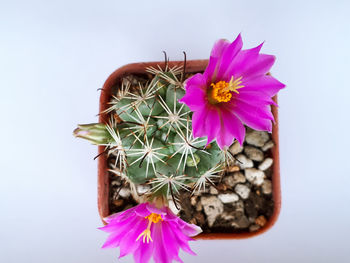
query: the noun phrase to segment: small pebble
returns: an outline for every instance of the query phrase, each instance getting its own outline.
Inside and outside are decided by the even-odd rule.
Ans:
[[[237,220],[238,221],[232,222],[232,226],[235,226],[239,228],[246,228],[248,227],[250,223],[247,217],[246,216],[242,216],[242,217]]]
[[[251,145],[258,147],[261,147],[265,145],[265,144],[269,139],[269,135],[267,132],[261,131],[252,130],[246,133],[246,142]]]
[[[234,155],[235,155],[242,152],[243,150],[243,146],[242,148],[237,140],[230,146],[229,151]]]
[[[119,192],[119,196],[125,199],[129,197],[131,193],[129,188],[122,188]]]
[[[194,206],[197,204],[197,197],[196,196],[192,196],[191,199],[191,205]]]
[[[227,185],[223,183],[219,183],[216,187],[217,187],[217,190],[222,191],[226,191],[227,189]]]
[[[227,172],[235,172],[240,170],[240,167],[236,165],[228,167]]]
[[[252,146],[245,146],[244,151],[248,158],[249,158],[254,161],[263,161],[264,157],[264,153],[260,150]]]
[[[248,158],[243,154],[240,154],[236,156],[237,160],[236,161],[237,164],[241,169],[252,168],[254,165],[253,161]]]
[[[249,196],[250,192],[250,188],[243,184],[237,184],[235,187],[235,192],[243,199],[247,199]]]
[[[219,193],[217,189],[215,187],[211,186],[210,187],[210,192],[209,190],[210,194],[215,195],[217,195]]]
[[[264,172],[255,168],[248,168],[246,169],[245,170],[245,176],[249,182],[253,183],[255,185],[260,186],[264,181],[265,176]]]
[[[228,203],[232,203],[238,201],[239,199],[238,195],[237,195],[233,193],[226,193],[224,194],[219,194],[218,197],[221,201],[221,202],[225,204]]]
[[[230,187],[234,187],[237,183],[244,183],[246,180],[245,176],[240,172],[236,172],[232,174],[224,177],[223,180],[223,181],[226,185]]]
[[[272,192],[272,182],[269,180],[264,180],[263,184],[262,185],[262,192],[267,195],[271,194]]]
[[[266,223],[267,222],[266,218],[262,215],[260,216],[257,218],[256,217],[255,223],[261,227],[263,227]]]
[[[257,167],[261,170],[264,171],[271,167],[271,166],[273,163],[273,159],[271,158],[267,158]]]
[[[204,211],[207,217],[208,226],[210,227],[213,226],[214,223],[217,217],[224,211],[224,207],[222,202],[215,196],[201,196],[201,203],[204,209]]]
[[[266,151],[274,147],[274,144],[272,140],[271,140],[267,142],[260,148],[264,151]]]
[[[150,190],[150,185],[137,185],[136,188],[138,194],[141,195],[145,194],[146,193]]]

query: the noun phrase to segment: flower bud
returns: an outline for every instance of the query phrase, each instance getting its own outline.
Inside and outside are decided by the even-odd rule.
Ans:
[[[107,143],[111,141],[111,136],[107,130],[105,124],[99,123],[94,123],[92,124],[80,124],[77,126],[79,127],[74,130],[73,135],[76,137],[85,139],[96,145],[102,145],[109,144]]]

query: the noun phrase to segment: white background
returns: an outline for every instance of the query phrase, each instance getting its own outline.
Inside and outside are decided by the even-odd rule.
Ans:
[[[241,31],[246,49],[265,41],[263,52],[278,56],[271,73],[288,86],[279,94],[282,197],[282,210],[278,223],[267,233],[254,239],[225,241],[199,241],[191,243],[198,256],[182,255],[185,262],[334,262],[350,262],[349,246],[350,222],[349,114],[350,38],[350,1],[171,1],[73,1],[69,0],[53,1],[0,1],[0,99],[1,103],[0,206],[0,263],[20,262],[35,263],[117,262],[117,251],[99,249],[107,235],[96,229],[102,225],[97,212],[96,189],[97,162],[92,160],[98,149],[84,141],[73,138],[72,132],[77,123],[97,122],[99,89],[111,72],[124,64],[141,61],[158,61],[163,59],[162,50],[166,50],[172,59],[182,59],[182,51],[186,50],[189,59],[207,58],[214,42],[219,38],[233,40]],[[127,257],[119,262],[131,262],[133,258]]]

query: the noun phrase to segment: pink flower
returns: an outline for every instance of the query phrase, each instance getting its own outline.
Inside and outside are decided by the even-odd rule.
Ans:
[[[273,55],[259,54],[262,44],[254,48],[246,50],[242,50],[242,40],[239,34],[235,41],[231,43],[225,40],[218,40],[215,44],[211,52],[209,63],[203,74],[198,73],[187,80],[185,86],[187,94],[179,101],[184,103],[193,111],[192,124],[193,133],[195,137],[202,137],[207,136],[207,144],[216,138],[217,143],[221,149],[232,144],[234,139],[237,139],[242,146],[246,132],[243,124],[257,130],[267,131],[271,132],[274,119],[270,109],[270,105],[277,105],[271,98],[281,89],[286,86],[271,76],[267,75],[275,60]]]
[[[132,253],[134,257],[135,262],[140,263],[148,263],[152,256],[156,263],[168,263],[174,261],[182,262],[178,255],[180,248],[186,252],[195,255],[188,245],[188,241],[193,240],[190,236],[194,236],[201,232],[201,228],[195,225],[186,223],[175,215],[166,207],[159,209],[149,203],[143,203],[125,211],[112,215],[105,219],[108,224],[100,229],[110,234],[102,248],[113,248],[120,247],[120,254],[119,258]]]

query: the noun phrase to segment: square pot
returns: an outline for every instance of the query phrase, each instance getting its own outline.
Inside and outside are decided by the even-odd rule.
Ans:
[[[272,157],[274,161],[272,168],[272,196],[274,203],[273,213],[265,225],[257,231],[253,232],[235,233],[203,233],[194,238],[199,239],[233,239],[246,238],[261,234],[273,226],[277,219],[280,212],[281,202],[280,177],[279,164],[279,149],[278,126],[278,114],[277,107],[272,105],[272,110],[275,120],[272,131],[272,139],[275,145],[272,149]],[[111,99],[112,95],[112,87],[120,82],[123,77],[130,74],[146,74],[145,68],[150,67],[157,67],[158,65],[163,68],[165,67],[165,62],[150,62],[148,63],[135,63],[126,65],[118,69],[111,74],[105,82],[101,92],[100,100],[99,119],[100,123],[108,123],[108,114],[103,113],[108,107],[108,103]],[[109,204],[109,188],[110,184],[109,179],[109,175],[106,155],[102,154],[104,150],[104,146],[99,146],[98,151],[100,156],[98,159],[98,210],[103,223],[105,223],[102,219],[110,215]],[[192,60],[186,62],[186,73],[194,73],[203,72],[208,64],[208,60]],[[168,62],[170,67],[183,65],[183,61]],[[277,103],[277,95],[273,98]]]

